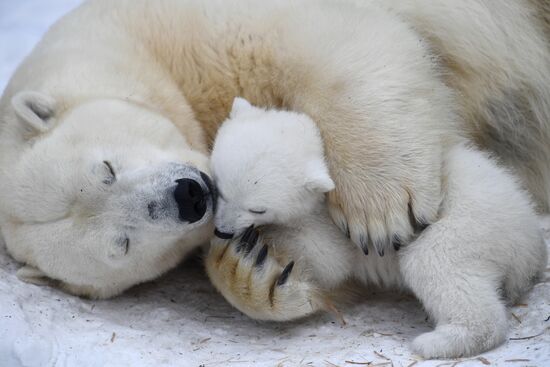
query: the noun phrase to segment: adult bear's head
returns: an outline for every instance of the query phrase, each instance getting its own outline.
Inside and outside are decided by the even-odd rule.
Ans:
[[[153,109],[127,100],[111,99],[93,99],[67,110],[58,105],[52,97],[38,92],[20,92],[8,101],[2,100],[0,135],[1,152],[0,163],[0,227],[9,252],[19,261],[26,264],[18,273],[21,278],[34,282],[54,280],[70,292],[91,297],[106,297],[117,294],[132,285],[155,277],[177,264],[185,254],[208,239],[213,230],[211,222],[216,193],[208,176],[208,157],[192,148],[172,122]]]

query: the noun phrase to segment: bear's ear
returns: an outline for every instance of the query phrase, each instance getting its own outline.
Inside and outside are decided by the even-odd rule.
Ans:
[[[29,265],[25,265],[19,269],[16,273],[17,276],[21,281],[37,285],[47,285],[51,283],[51,280],[40,270],[36,268]]]
[[[243,113],[244,112],[250,111],[254,109],[254,107],[245,99],[240,97],[236,97],[233,102],[232,108],[230,114],[230,118],[234,118]]]
[[[335,185],[329,174],[328,168],[325,163],[323,159],[317,159],[310,162],[307,167],[305,175],[306,183],[306,188],[313,191],[318,192],[325,193],[330,191],[334,189]]]
[[[35,134],[43,133],[49,130],[54,124],[55,106],[55,102],[53,98],[42,93],[31,91],[23,91],[15,95],[12,99],[11,103],[17,117],[22,125],[23,123],[26,129],[31,131]]]

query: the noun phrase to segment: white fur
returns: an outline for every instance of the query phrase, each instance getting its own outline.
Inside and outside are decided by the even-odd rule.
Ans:
[[[14,97],[15,124],[10,126],[12,136],[1,140],[5,150],[11,146],[22,150],[16,162],[2,161],[3,190],[0,194],[2,231],[9,251],[18,260],[26,264],[17,274],[21,279],[38,284],[52,283],[51,279],[70,292],[91,297],[108,297],[119,293],[134,284],[154,278],[177,264],[183,256],[207,239],[211,230],[209,214],[194,224],[180,223],[176,201],[171,197],[175,179],[187,177],[200,179],[197,169],[183,164],[192,160],[197,167],[207,170],[205,157],[189,150],[187,143],[168,120],[157,114],[127,101],[97,100],[83,104],[63,116],[58,116],[52,98],[35,93],[24,92]],[[22,146],[13,145],[16,136],[22,140]],[[109,163],[116,173],[114,178],[105,162]],[[150,210],[154,210],[156,218],[152,218]]]
[[[252,217],[242,226],[269,224],[262,232],[264,241],[273,247],[274,257],[282,264],[295,258],[301,271],[286,288],[299,287],[300,295],[287,291],[289,298],[280,293],[275,300],[281,305],[259,309],[253,301],[229,294],[228,298],[234,305],[258,318],[271,319],[290,319],[306,315],[324,306],[317,293],[323,289],[328,295],[352,277],[368,284],[409,290],[419,298],[436,325],[435,330],[417,337],[413,343],[413,349],[424,357],[455,357],[475,354],[492,348],[505,341],[507,322],[504,300],[514,304],[531,287],[546,265],[546,250],[531,201],[512,176],[484,154],[461,143],[450,150],[444,161],[444,198],[436,221],[399,252],[386,252],[384,258],[373,252],[366,256],[345,237],[330,220],[324,200],[324,190],[308,190],[307,182],[318,179],[317,170],[311,175],[310,162],[324,162],[321,140],[315,127],[305,115],[281,111],[264,111],[249,106],[246,111],[236,113],[221,127],[213,152],[211,165],[219,186],[228,190],[228,194],[220,202],[224,209],[216,218],[217,228],[234,228],[234,213],[238,218],[246,208],[260,205],[266,209],[265,215]],[[285,220],[276,214],[280,203],[292,216]],[[259,177],[271,184],[255,186],[248,184]],[[230,275],[223,281],[239,286],[239,281]],[[235,194],[228,188],[245,188],[243,193]],[[262,280],[271,287],[272,276]],[[209,269],[212,278],[216,284],[215,270]],[[253,262],[249,261],[241,266],[253,268]],[[255,284],[254,289],[264,289],[264,284]],[[326,170],[321,169],[326,180],[330,180]],[[309,286],[309,295],[303,293]]]
[[[222,232],[238,235],[251,225],[259,225],[269,223],[285,223],[301,219],[304,212],[310,212],[317,202],[316,197],[305,192],[322,194],[333,189],[334,185],[324,161],[321,137],[315,124],[310,118],[303,114],[273,110],[266,111],[252,106],[242,98],[236,98],[229,118],[219,130],[211,156],[211,171],[218,188],[219,198],[215,218],[216,228]],[[297,156],[306,162],[304,166],[295,164]]]
[[[329,1],[329,0],[88,0],[53,26],[15,73],[0,100],[0,225],[10,252],[20,260],[68,283],[79,278],[79,284],[104,288],[103,266],[84,266],[80,250],[76,254],[64,250],[89,248],[94,243],[93,258],[102,258],[113,238],[86,221],[79,221],[66,236],[73,246],[62,245],[53,262],[41,248],[55,248],[56,241],[42,246],[60,233],[51,220],[67,216],[67,202],[82,203],[72,195],[81,180],[88,180],[92,167],[66,162],[70,158],[80,162],[97,162],[114,150],[121,157],[122,165],[142,168],[151,177],[158,172],[145,167],[164,165],[171,160],[195,169],[205,165],[208,149],[235,96],[243,95],[257,105],[276,106],[307,113],[321,130],[326,149],[326,160],[336,188],[328,193],[331,217],[356,245],[369,238],[379,252],[390,249],[392,237],[413,238],[408,207],[418,221],[430,223],[436,219],[442,198],[442,159],[460,136],[498,153],[536,198],[541,210],[547,210],[550,195],[550,52],[542,19],[549,14],[542,0],[447,0]],[[189,228],[180,228],[181,243],[171,237],[135,232],[138,244],[141,241],[156,255],[155,249],[172,248],[177,254],[143,269],[139,277],[119,275],[125,285],[94,293],[114,294],[130,284],[155,277],[208,237],[210,224],[196,229],[202,234],[194,238]],[[112,209],[100,195],[90,214],[123,222],[136,211]],[[137,263],[105,267],[117,270],[112,275],[118,281],[118,272],[131,274]],[[62,139],[70,125],[79,139]],[[75,273],[79,266],[69,266],[75,258],[87,272]],[[81,176],[68,178],[77,167]],[[102,153],[93,156],[89,149],[96,148]],[[133,121],[148,120],[147,127]]]

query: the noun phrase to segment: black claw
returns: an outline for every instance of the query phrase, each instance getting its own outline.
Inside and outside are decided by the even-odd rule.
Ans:
[[[266,245],[265,244],[259,252],[254,266],[261,267],[265,261],[266,258],[268,253],[268,246]]]
[[[248,254],[253,247],[255,243],[255,242],[250,241],[253,239],[255,230],[253,226],[249,226],[242,235],[240,240],[237,246],[237,252],[241,252],[244,248],[245,254]]]
[[[422,219],[417,219],[413,211],[412,204],[410,201],[408,204],[408,211],[410,223],[415,233],[419,233],[425,230],[429,225],[426,220]]]
[[[386,243],[380,240],[377,240],[377,241],[373,243],[373,245],[377,250],[378,255],[381,257],[385,256],[384,255],[384,248],[386,245]]]
[[[420,232],[424,231],[425,229],[429,227],[429,223],[428,223],[424,220],[419,220],[416,224],[415,231]]]
[[[249,239],[253,234],[254,230],[254,226],[251,225],[245,230],[241,237],[241,242],[248,243]]]
[[[256,231],[252,239],[247,244],[244,250],[245,254],[248,255],[252,250],[258,242],[259,235],[258,231],[257,233]]]
[[[360,242],[360,246],[363,251],[365,255],[368,255],[369,251],[368,250],[368,240],[365,236],[361,235],[359,239]]]
[[[250,253],[257,243],[258,241],[259,236],[259,232],[257,230],[253,229],[252,228],[251,234],[249,234],[245,239],[243,236],[243,241],[246,245],[244,249],[246,255]]]
[[[290,261],[292,262],[288,263],[282,272],[277,281],[277,286],[279,286],[283,285],[287,281],[290,274],[292,270],[294,265],[294,261]]]
[[[403,244],[400,237],[398,236],[394,236],[393,239],[392,243],[395,250],[395,251],[399,251],[401,247]]]

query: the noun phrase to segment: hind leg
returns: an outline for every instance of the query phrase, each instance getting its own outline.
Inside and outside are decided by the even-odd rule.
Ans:
[[[442,243],[433,238],[427,243],[421,237],[402,252],[400,262],[403,278],[408,286],[420,300],[424,307],[436,324],[435,330],[418,336],[412,343],[413,350],[425,358],[450,358],[474,355],[495,347],[504,341],[507,333],[507,319],[505,307],[497,292],[497,282],[493,274],[481,265],[466,261],[459,263],[453,261],[456,251],[448,242]],[[438,229],[430,228],[427,232]]]

